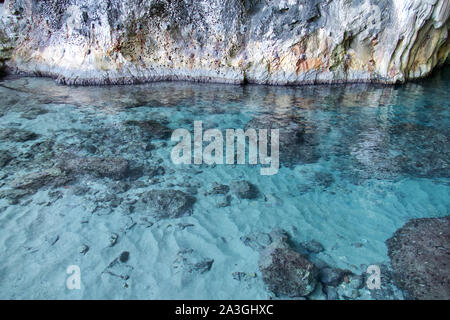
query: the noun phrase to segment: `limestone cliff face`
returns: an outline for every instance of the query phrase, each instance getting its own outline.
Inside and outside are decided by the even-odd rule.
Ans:
[[[59,82],[69,84],[94,84],[125,83],[169,79],[180,79],[237,83],[248,82],[272,84],[323,83],[361,81],[395,83],[428,75],[435,67],[446,63],[449,52],[449,26],[450,0],[147,0],[62,0],[48,1],[26,0],[6,0],[1,10],[0,29],[0,56],[12,71],[55,77]]]

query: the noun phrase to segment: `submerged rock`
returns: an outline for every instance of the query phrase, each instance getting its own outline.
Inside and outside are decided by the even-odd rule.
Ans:
[[[321,186],[325,188],[327,188],[331,186],[334,182],[335,180],[332,174],[327,172],[315,172],[314,177],[316,183]]]
[[[214,259],[208,258],[202,256],[197,252],[192,249],[185,249],[187,250],[182,250],[178,252],[177,256],[173,263],[173,267],[176,272],[181,272],[191,274],[193,273],[202,274],[210,270],[214,262]]]
[[[325,267],[320,270],[320,280],[324,285],[336,287],[337,286],[344,281],[344,276],[348,275],[352,272],[346,270],[338,269],[340,268]]]
[[[151,178],[158,176],[164,175],[165,173],[165,168],[161,166],[154,166],[156,167],[151,167],[146,170],[145,173]]]
[[[308,252],[313,253],[319,253],[325,250],[322,244],[315,240],[310,240],[312,241],[304,242],[301,244]]]
[[[393,276],[395,282],[398,287],[406,291],[409,296],[414,299],[435,299],[450,300],[450,294],[450,216],[440,218],[434,218],[414,219],[409,221],[401,228],[397,230],[391,238],[386,241],[388,248],[388,252],[394,273]]]
[[[356,183],[369,179],[397,179],[406,176],[429,178],[435,178],[439,177],[446,178],[450,177],[450,153],[448,137],[449,133],[448,129],[439,128],[417,124],[413,122],[393,123],[389,128],[362,125],[361,127],[356,126],[346,133],[348,139],[345,144],[349,145],[344,152],[350,156],[351,162],[337,170],[345,173],[350,172]]]
[[[15,179],[11,183],[11,187],[18,189],[27,189],[36,190],[44,186],[51,185],[55,187],[61,186],[67,183],[72,179],[65,174],[65,173],[58,168],[52,168],[44,170],[23,175]]]
[[[109,158],[87,157],[68,157],[66,156],[64,160],[60,162],[59,167],[71,174],[90,174],[100,178],[107,177],[115,179],[121,179],[126,177],[130,172],[129,161],[125,159],[121,158]]]
[[[104,270],[102,274],[112,275],[111,276],[119,278],[123,280],[127,280],[130,278],[131,274],[134,269],[134,267],[125,263],[129,260],[127,258],[124,262],[121,258],[124,253],[123,251],[120,256],[117,257],[112,261],[110,263]]]
[[[249,182],[244,180],[240,181],[233,181],[231,184],[231,191],[238,197],[242,199],[254,199],[258,197],[259,196],[259,192],[256,186],[255,186]]]
[[[119,235],[115,233],[111,233],[109,239],[109,246],[112,247],[116,245],[119,238]]]
[[[42,115],[48,113],[48,111],[44,109],[40,108],[32,108],[26,111],[21,114],[21,118],[28,119],[26,120],[31,120],[35,119],[40,115]]]
[[[88,246],[84,244],[80,246],[79,249],[79,253],[82,254],[86,254],[89,250],[89,246]]]
[[[272,243],[272,239],[269,234],[260,232],[254,232],[240,238],[240,239],[244,244],[245,245],[257,251],[261,251],[265,249],[266,247]]]
[[[317,281],[318,269],[302,255],[292,249],[287,242],[287,235],[283,232],[272,232],[271,235],[273,242],[261,252],[259,260],[259,267],[264,281],[270,290],[277,295],[285,295],[291,297],[303,297],[312,293],[316,287]]]
[[[318,143],[315,132],[315,126],[307,122],[303,118],[274,113],[276,114],[266,115],[254,118],[246,124],[246,129],[252,128],[255,129],[268,129],[267,133],[268,154],[271,149],[271,129],[279,129],[279,159],[281,165],[290,166],[300,163],[311,163],[316,162],[319,158],[319,154],[317,148]]]
[[[11,155],[7,151],[3,150],[0,150],[0,169],[4,167],[13,159]]]
[[[39,136],[38,135],[30,131],[20,129],[12,128],[0,128],[0,140],[3,140],[15,142],[24,142],[35,139]]]
[[[21,198],[22,198],[35,192],[33,191],[35,190],[25,189],[26,190],[20,189],[2,189],[4,190],[0,190],[0,199],[6,198],[7,199],[9,204],[12,205],[18,204]]]
[[[255,279],[256,277],[257,279],[257,274],[253,272],[242,272],[236,271],[232,273],[232,275],[233,279],[239,281],[250,281]]]
[[[158,219],[174,218],[178,218],[185,215],[191,215],[193,211],[193,206],[196,199],[188,194],[178,190],[168,189],[170,190],[152,190],[147,192],[143,195],[141,200],[147,210]]]
[[[210,190],[205,194],[208,195],[224,195],[228,193],[230,189],[230,187],[226,185],[220,184],[216,182],[214,182],[211,186]]]
[[[129,259],[130,253],[127,251],[125,251],[121,253],[119,257],[120,262],[124,263],[128,261]]]
[[[130,126],[135,126],[140,128],[148,138],[153,139],[167,139],[171,137],[172,131],[171,129],[155,120],[143,120],[139,121],[135,120],[129,120],[124,123],[125,125]]]

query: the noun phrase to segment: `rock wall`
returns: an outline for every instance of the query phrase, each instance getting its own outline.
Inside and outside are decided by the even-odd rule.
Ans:
[[[148,0],[63,0],[47,1],[25,0],[6,0],[0,14],[0,59],[7,60],[6,64],[11,71],[54,77],[60,83],[83,84],[131,83],[160,80],[186,80],[240,83],[291,84],[314,83],[352,82],[360,81],[394,83],[426,76],[436,67],[445,64],[450,52],[448,39],[450,7],[449,0]]]

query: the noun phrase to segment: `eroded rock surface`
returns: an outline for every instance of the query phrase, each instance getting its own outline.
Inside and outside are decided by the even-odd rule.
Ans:
[[[450,6],[448,0],[357,1],[329,0],[314,0],[252,1],[190,0],[177,1],[163,0],[142,1],[134,0],[119,1],[93,0],[36,1],[6,0],[0,11],[0,66],[6,63],[13,71],[56,77],[59,82],[69,84],[92,84],[131,83],[160,80],[178,80],[213,81],[237,83],[252,82],[272,84],[321,83],[361,81],[394,83],[428,75],[435,67],[445,63],[449,53],[448,29]]]
[[[410,221],[394,233],[393,237],[387,240],[388,252],[394,272],[394,280],[401,289],[406,290],[410,297],[416,299],[439,299],[446,300],[450,299],[450,216],[442,218],[436,218],[414,219]]]

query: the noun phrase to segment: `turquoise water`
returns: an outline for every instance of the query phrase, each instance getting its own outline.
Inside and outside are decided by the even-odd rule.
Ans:
[[[313,240],[322,244],[324,251],[308,255],[318,265],[326,264],[364,275],[367,265],[389,265],[385,241],[410,218],[448,216],[450,203],[449,138],[450,72],[448,68],[426,80],[401,86],[355,85],[290,87],[242,86],[172,82],[130,86],[94,87],[69,87],[56,85],[52,80],[35,78],[7,78],[2,80],[0,90],[0,148],[3,157],[0,161],[0,298],[119,299],[266,299],[273,296],[264,285],[258,269],[259,250],[244,240],[249,235],[268,233],[274,228],[286,229],[293,243],[301,244]],[[194,121],[202,121],[204,129],[217,128],[221,130],[266,126],[280,129],[280,170],[275,176],[261,176],[258,165],[174,165],[169,154],[176,143],[169,140],[172,129],[185,128],[192,132]],[[195,200],[192,208],[179,217],[159,218],[149,214],[153,205],[140,202],[150,190],[179,190]],[[89,169],[75,170],[67,177],[59,171],[53,175],[47,174],[50,168],[58,168],[69,159],[109,159],[113,157],[128,160],[130,170],[118,176]],[[224,194],[212,194],[213,183],[230,186],[236,180],[250,182],[258,191],[257,197],[250,199],[241,198],[231,191]],[[77,264],[81,271],[81,290],[68,290],[66,267]],[[359,298],[374,298],[368,289],[361,288]],[[115,260],[125,251],[130,253],[125,262]],[[325,298],[319,288],[313,298]],[[236,272],[246,273],[244,279],[236,279]]]

